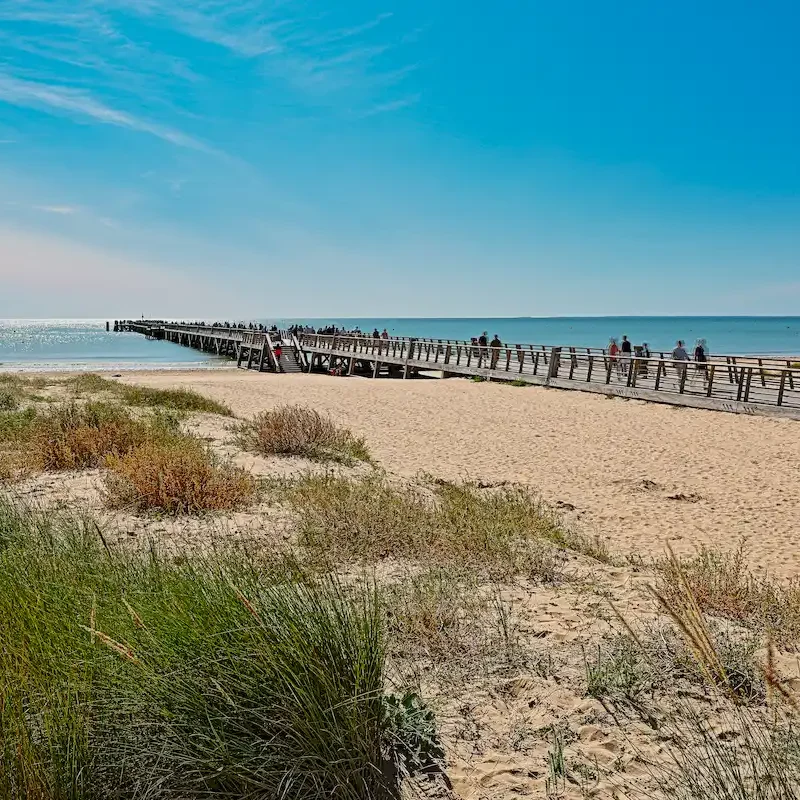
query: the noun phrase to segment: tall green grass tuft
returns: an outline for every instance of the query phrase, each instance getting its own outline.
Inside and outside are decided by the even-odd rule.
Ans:
[[[109,548],[92,520],[39,514],[0,500],[0,797],[51,800],[108,800],[119,797],[158,800],[221,797],[369,800],[395,797],[407,757],[419,749],[418,737],[431,738],[430,717],[415,705],[408,713],[384,695],[385,646],[379,605],[373,588],[342,587],[334,578],[311,579],[293,562],[260,563],[240,551],[168,560],[154,550],[144,556]]]

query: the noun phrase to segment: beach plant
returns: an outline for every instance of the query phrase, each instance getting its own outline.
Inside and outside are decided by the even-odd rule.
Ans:
[[[402,774],[428,765],[441,757],[432,716],[419,697],[385,695],[385,640],[380,602],[371,582],[343,585],[333,576],[311,577],[294,561],[268,560],[234,549],[166,558],[153,546],[146,553],[109,546],[101,528],[89,518],[32,511],[0,499],[0,797],[90,800],[145,797],[152,800],[222,797],[369,800],[397,797]]]
[[[674,555],[657,562],[658,577],[656,590],[666,608],[682,607],[686,601],[687,593],[700,611],[745,625],[765,635],[769,635],[778,645],[793,647],[800,643],[800,580],[780,580],[769,575],[754,574],[748,565],[746,547],[741,543],[733,552],[701,546],[693,557],[677,559]]]
[[[156,407],[184,413],[198,412],[215,414],[231,417],[233,413],[229,406],[206,396],[194,390],[182,388],[174,389],[162,389],[135,385],[119,384],[119,389],[122,400],[127,404],[133,406]]]
[[[156,415],[146,418],[136,418],[123,408],[116,405],[102,402],[90,402],[85,404],[67,403],[56,405],[35,416],[27,430],[26,445],[36,468],[51,471],[103,467],[107,456],[124,454],[146,442],[176,435],[176,421],[166,415]]]
[[[399,657],[426,657],[435,663],[446,662],[451,664],[461,655],[472,650],[477,643],[482,608],[475,581],[466,571],[442,567],[432,567],[422,571],[405,575],[385,588],[381,596],[385,607],[392,651]]]
[[[116,393],[120,385],[115,381],[103,377],[95,373],[81,373],[66,380],[65,383],[72,391],[75,395],[92,394],[98,394],[102,392],[109,392]]]
[[[247,471],[218,456],[204,443],[195,437],[182,434],[143,443],[125,453],[108,455],[105,461],[108,471],[104,480],[106,501],[112,508],[128,508],[140,511],[155,510],[173,514],[231,510],[244,506],[253,500],[257,492],[257,482]]]
[[[349,430],[336,425],[331,418],[313,409],[298,405],[285,405],[272,410],[261,412],[251,419],[238,424],[234,429],[237,442],[244,449],[264,455],[289,455],[300,456],[318,461],[329,461],[347,464],[370,460],[370,455],[364,439],[356,436]]]
[[[136,406],[155,407],[184,413],[197,412],[213,413],[225,416],[233,416],[232,411],[228,406],[205,396],[195,390],[182,388],[172,389],[164,389],[126,384],[108,379],[94,373],[83,373],[66,381],[76,395],[95,394],[106,392],[116,395],[127,405]]]
[[[797,797],[800,784],[800,734],[795,717],[783,718],[759,710],[735,705],[713,723],[704,717],[693,704],[683,701],[662,727],[662,735],[669,743],[666,752],[668,758],[650,765],[650,773],[663,795],[681,800],[789,800]]]
[[[283,486],[280,495],[295,510],[301,543],[321,560],[379,560],[387,557],[415,559],[427,563],[469,565],[479,570],[501,575],[522,572],[534,579],[553,580],[561,577],[562,550],[572,541],[568,532],[561,527],[560,520],[535,494],[525,487],[507,487],[485,492],[470,484],[443,483],[431,489],[414,485],[393,483],[384,475],[376,473],[355,479],[329,474],[308,474]]]
[[[0,411],[7,411],[14,410],[19,406],[20,400],[17,393],[7,388],[0,388]]]

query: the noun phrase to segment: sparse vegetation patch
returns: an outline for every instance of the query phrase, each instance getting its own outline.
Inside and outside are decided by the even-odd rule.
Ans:
[[[338,426],[328,417],[312,409],[297,405],[288,405],[260,413],[253,418],[239,424],[235,429],[237,441],[244,449],[265,455],[295,455],[319,461],[330,461],[348,464],[369,460],[370,456],[364,439],[356,436],[350,430]]]

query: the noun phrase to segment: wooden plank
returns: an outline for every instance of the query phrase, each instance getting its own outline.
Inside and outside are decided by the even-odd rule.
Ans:
[[[780,406],[782,405],[785,389],[787,375],[787,371],[783,370],[781,373],[780,383],[777,398],[777,405]]]

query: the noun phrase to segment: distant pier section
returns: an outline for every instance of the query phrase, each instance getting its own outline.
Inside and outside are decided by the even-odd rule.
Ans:
[[[317,373],[397,378],[458,377],[590,392],[632,399],[729,412],[800,419],[800,363],[791,359],[750,356],[711,356],[707,362],[674,361],[668,353],[653,353],[650,357],[609,355],[605,349],[588,347],[515,344],[492,347],[465,341],[407,337],[381,338],[363,335],[305,333],[285,330],[178,323],[161,320],[115,320],[113,331],[131,332],[235,359],[238,367],[276,373]]]

